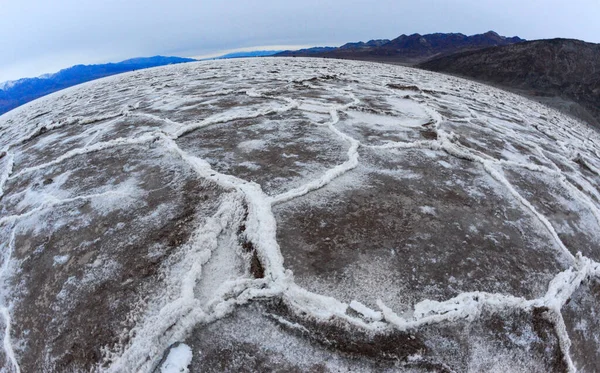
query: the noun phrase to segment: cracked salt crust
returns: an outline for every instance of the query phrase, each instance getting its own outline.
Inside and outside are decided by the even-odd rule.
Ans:
[[[578,247],[566,247],[553,220],[543,214],[505,175],[508,168],[555,176],[571,198],[589,210],[596,221],[585,221],[593,227],[600,223],[600,211],[597,187],[600,164],[600,139],[596,133],[568,117],[517,96],[463,80],[405,68],[353,62],[337,62],[306,59],[253,59],[180,65],[121,75],[90,83],[53,94],[0,117],[2,156],[0,179],[0,196],[5,196],[8,184],[74,158],[131,146],[148,146],[164,150],[192,169],[200,179],[208,180],[228,191],[216,212],[199,223],[189,241],[181,245],[179,260],[165,275],[168,285],[161,301],[154,299],[154,307],[143,311],[132,332],[134,336],[121,350],[107,353],[103,371],[152,371],[169,346],[184,339],[194,328],[219,320],[252,299],[279,298],[295,311],[303,312],[317,320],[341,319],[357,328],[376,331],[417,329],[421,326],[461,320],[477,320],[484,307],[489,310],[548,308],[568,370],[577,370],[570,354],[571,342],[561,310],[584,280],[600,276],[600,264],[578,253]],[[541,226],[554,240],[557,255],[564,255],[570,267],[556,274],[543,296],[533,299],[480,291],[465,292],[444,301],[421,299],[407,314],[402,316],[379,299],[376,311],[355,299],[350,304],[300,288],[285,265],[279,245],[273,207],[294,201],[351,174],[360,164],[364,149],[394,152],[414,149],[439,152],[480,165],[524,211],[536,217]],[[329,113],[329,122],[315,121],[312,125],[326,128],[332,136],[347,145],[346,160],[326,170],[322,174],[275,195],[267,195],[259,184],[217,171],[207,161],[183,150],[178,141],[186,135],[235,121],[289,114],[295,111],[306,111],[306,118],[321,118],[314,113]],[[242,204],[247,209],[244,237],[253,244],[264,270],[264,278],[253,279],[240,272],[238,278],[226,278],[214,293],[202,288],[219,282],[218,277],[203,284],[203,274],[210,263],[224,266],[223,251],[237,250],[234,241],[222,238],[234,235],[234,224],[242,215]],[[58,198],[24,193],[39,201],[27,211],[0,216],[0,223],[11,231],[8,245],[3,245],[1,279],[5,282],[13,276],[20,263],[13,260],[15,230],[29,218],[57,206],[85,200],[97,201],[122,192],[118,190],[66,197],[55,191]],[[4,320],[4,353],[11,370],[18,371],[20,358],[11,341],[11,303],[11,289],[3,289],[1,310]],[[104,126],[117,126],[115,120],[128,119],[135,126],[135,118],[151,120],[160,124],[123,132],[126,136],[103,140]],[[35,143],[38,151],[44,143],[56,145],[56,156],[41,163],[30,163],[20,156],[30,150],[22,144]],[[353,109],[368,101],[364,94],[384,95],[391,113],[377,112],[382,108],[373,107],[374,114],[357,114]],[[71,142],[59,133],[79,127],[88,134]],[[334,79],[322,78],[310,68],[315,63],[322,64]],[[502,141],[488,143],[468,137],[483,132]],[[212,98],[201,103],[180,93],[184,91],[197,97]],[[285,63],[276,78],[265,73]],[[385,134],[394,131],[394,112],[399,122],[395,138]],[[236,106],[235,95],[247,99],[248,105]],[[421,206],[423,214],[436,214],[432,207]],[[419,88],[405,91],[396,82]],[[243,147],[246,151],[258,149],[255,143]],[[127,93],[119,93],[117,87],[128,88]],[[186,350],[182,361],[191,360]],[[107,211],[119,208],[109,203]],[[192,118],[181,121],[182,113]],[[258,83],[247,84],[253,77]],[[202,110],[202,117],[193,117]]]

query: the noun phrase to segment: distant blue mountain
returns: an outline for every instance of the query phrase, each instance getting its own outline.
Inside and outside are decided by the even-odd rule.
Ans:
[[[258,51],[240,52],[235,52],[223,55],[215,58],[216,59],[226,59],[235,58],[256,57],[260,57],[271,56],[276,54],[282,52],[282,50],[262,50]]]
[[[302,49],[295,51],[287,50],[289,51],[282,51],[275,56],[297,56],[295,55],[304,56],[320,56],[325,53],[332,52],[338,49],[337,47],[324,46],[326,47],[314,47],[310,48]],[[347,46],[352,43],[349,43],[344,45]],[[359,44],[358,42],[353,44]]]
[[[26,78],[15,81],[0,83],[0,115],[28,102],[57,91],[82,83],[108,76],[140,69],[172,64],[191,62],[196,61],[195,59],[175,57],[154,56],[154,57],[135,58],[116,63],[112,63],[92,65],[78,65],[65,69],[53,74],[48,74],[35,78]]]

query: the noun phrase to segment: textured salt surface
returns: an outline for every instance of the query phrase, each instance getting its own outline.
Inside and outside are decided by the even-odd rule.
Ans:
[[[595,371],[598,366],[598,294],[600,225],[600,138],[595,131],[546,107],[505,92],[460,79],[407,68],[366,63],[297,58],[218,61],[164,67],[107,78],[53,94],[0,117],[0,325],[4,333],[0,364],[4,371],[186,371],[344,371]]]

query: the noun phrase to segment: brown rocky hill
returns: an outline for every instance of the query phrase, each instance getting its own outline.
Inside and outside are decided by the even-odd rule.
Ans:
[[[433,59],[417,66],[425,69],[467,77],[501,86],[526,95],[537,100],[568,112],[600,129],[600,45],[571,39],[552,39],[548,40],[539,40],[464,52]]]

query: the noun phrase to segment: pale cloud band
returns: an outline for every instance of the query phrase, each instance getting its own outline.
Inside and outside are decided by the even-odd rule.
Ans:
[[[0,81],[52,72],[79,63],[99,63],[160,54],[186,57],[218,55],[231,50],[263,49],[267,46],[283,45],[297,47],[320,45],[339,45],[345,42],[384,38],[394,38],[401,34],[443,32],[480,33],[490,30],[509,36],[517,35],[527,39],[562,37],[576,38],[592,42],[600,42],[600,24],[597,20],[600,4],[599,0],[502,0],[456,0],[452,1],[432,0],[411,1],[401,0],[328,0],[283,1],[279,0],[223,0],[219,1],[175,0],[105,0],[101,1],[79,0],[0,0]]]

